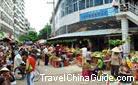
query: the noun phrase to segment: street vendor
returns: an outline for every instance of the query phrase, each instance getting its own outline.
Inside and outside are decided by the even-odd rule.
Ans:
[[[121,50],[117,47],[114,48],[110,51],[112,51],[111,60],[111,75],[115,77],[116,78],[117,78],[120,64],[121,64],[122,57],[121,56]]]
[[[67,57],[66,52],[64,51],[62,51],[61,56],[61,60],[60,64],[61,62],[61,67],[64,67],[64,62],[66,61]]]
[[[58,43],[55,48],[56,56],[59,57],[61,52],[61,47]]]
[[[98,75],[98,72],[101,72],[104,68],[104,64],[102,56],[99,54],[97,54],[97,55],[93,57],[97,58],[97,61],[95,69],[92,70],[92,73],[96,75]]]
[[[91,52],[89,48],[88,49],[86,56],[86,62],[90,64],[91,62]]]

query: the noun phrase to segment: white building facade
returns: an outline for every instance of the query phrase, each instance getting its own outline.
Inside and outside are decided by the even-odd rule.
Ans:
[[[30,24],[31,23],[27,20],[29,19],[25,19],[25,30],[27,31],[31,29]]]
[[[25,18],[25,4],[24,0],[13,0],[14,4],[14,26],[15,32],[14,30],[15,34],[16,35],[22,34],[26,33]]]
[[[17,38],[17,36],[22,35],[20,34],[24,34],[29,30],[30,22],[29,24],[28,20],[25,19],[25,4],[24,0],[0,0],[0,32],[2,32],[7,35],[11,35]]]
[[[92,45],[95,49],[96,50],[101,50],[105,48],[106,47],[102,47],[108,42],[109,38],[113,39],[117,39],[118,38],[126,41],[126,43],[124,45],[124,53],[129,53],[130,49],[130,43],[126,40],[128,39],[130,35],[135,37],[134,38],[134,41],[138,40],[135,36],[137,35],[138,31],[138,9],[136,5],[137,4],[130,4],[129,2],[123,3],[122,4],[120,0],[59,0],[55,10],[55,17],[53,17],[51,22],[53,30],[52,34],[53,33],[55,33],[55,37],[51,38],[52,39],[57,39],[67,37],[78,38],[82,39],[87,38],[91,41]],[[138,48],[138,44],[135,43],[133,47],[132,45],[133,49],[134,49]],[[136,1],[133,3],[137,3],[137,1],[133,0]]]
[[[14,18],[13,20],[14,12],[13,10],[14,4],[12,0],[0,0],[0,32],[8,33],[8,34],[12,35],[14,30],[13,23],[14,25]]]

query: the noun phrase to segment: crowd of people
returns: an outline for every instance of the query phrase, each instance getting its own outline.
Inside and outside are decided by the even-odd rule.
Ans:
[[[100,54],[93,55],[93,52],[91,52],[89,47],[84,45],[83,44],[80,48],[79,46],[73,47],[69,47],[65,45],[60,44],[62,45],[57,44],[56,46],[50,46],[44,47],[46,48],[42,51],[45,51],[47,57],[45,57],[47,60],[46,59],[46,64],[44,65],[48,65],[48,56],[54,55],[55,55],[60,58],[61,58],[61,63],[60,63],[62,68],[63,65],[64,67],[64,61],[68,61],[69,63],[73,61],[77,61],[80,60],[80,66],[82,66],[82,67],[86,64],[87,64],[91,65],[90,74],[94,73],[95,74],[98,76],[99,74],[99,72],[101,72],[105,70],[106,70],[106,66],[107,66],[105,63],[104,57],[105,57],[104,55],[100,55]],[[111,71],[111,75],[115,78],[117,78],[119,76],[134,76],[135,80],[136,79],[134,75],[137,71],[137,67],[133,65],[135,58],[136,57],[138,56],[138,53],[134,52],[129,53],[129,55],[128,56],[124,56],[123,51],[122,44],[121,46],[117,46],[110,50],[109,50],[111,54],[108,56],[110,57],[109,60],[111,68],[109,70]],[[128,83],[132,83],[133,78],[129,81],[120,81],[123,82]],[[92,66],[93,64],[94,66],[94,67]],[[84,75],[85,77],[85,72]]]
[[[38,54],[35,53],[37,52],[35,47],[31,46],[29,49],[28,46],[18,46],[17,43],[13,42],[12,43],[8,41],[9,42],[1,41],[0,44],[0,85],[14,85],[16,84],[16,80],[14,72],[15,68],[20,67],[23,63],[25,66],[25,72],[27,76],[26,79],[27,77],[27,85],[34,85],[33,82],[34,82],[33,79],[34,78],[33,74],[36,67],[36,63],[38,56],[39,58]]]
[[[13,49],[11,48],[13,48],[10,44],[3,42],[1,42],[0,45],[0,70],[1,68],[0,73],[0,84],[3,85],[8,85],[15,80],[15,79],[11,70],[12,70],[13,64],[12,60],[13,61],[14,60],[12,56],[13,54]]]
[[[10,85],[16,83],[16,80],[14,76],[14,69],[22,65],[23,64],[25,64],[25,72],[27,76],[27,85],[34,85],[34,81],[33,80],[34,76],[33,75],[36,68],[36,65],[40,65],[40,60],[42,60],[44,61],[44,65],[47,66],[51,65],[51,56],[56,56],[60,63],[59,62],[59,67],[64,67],[68,62],[68,65],[72,64],[76,64],[82,67],[83,69],[85,65],[88,64],[90,65],[90,70],[89,68],[90,74],[94,73],[94,74],[98,75],[98,72],[104,71],[107,65],[106,65],[104,60],[104,56],[103,56],[99,54],[93,55],[94,54],[87,45],[81,45],[83,46],[76,45],[75,47],[66,45],[65,44],[45,45],[37,44],[37,43],[29,45],[23,44],[19,46],[15,43],[4,42],[0,42],[0,85]],[[110,57],[109,60],[111,67],[110,72],[111,70],[111,75],[115,78],[118,76],[128,76],[133,75],[133,64],[132,66],[135,57],[138,56],[138,54],[134,52],[130,53],[131,54],[127,57],[123,57],[122,52],[123,51],[120,47],[116,47],[109,51],[112,53],[108,56]],[[84,76],[86,75],[84,72]],[[127,81],[122,81],[125,82]]]

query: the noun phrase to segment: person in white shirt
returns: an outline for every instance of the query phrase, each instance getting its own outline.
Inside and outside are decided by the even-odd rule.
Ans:
[[[22,58],[18,51],[16,51],[15,54],[16,55],[14,59],[14,68],[19,67],[23,62]]]
[[[49,62],[48,49],[46,46],[45,49],[43,51],[45,59],[45,65],[47,66]]]
[[[37,50],[37,61],[38,67],[40,64],[41,52],[41,51],[38,47]]]
[[[86,58],[87,54],[87,48],[84,46],[85,47],[81,48],[81,52],[83,57]]]
[[[46,54],[48,53],[48,50],[46,46],[43,50],[43,53]]]
[[[89,63],[90,65],[91,61],[91,52],[89,48],[87,52],[86,59],[87,63]]]

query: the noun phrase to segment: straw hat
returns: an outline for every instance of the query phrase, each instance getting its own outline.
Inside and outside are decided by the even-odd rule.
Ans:
[[[92,57],[96,58],[102,58],[102,55],[100,54],[96,54],[96,55]]]
[[[0,72],[5,71],[10,71],[8,68],[4,67],[0,70]]]
[[[102,55],[98,54],[94,57],[101,58],[101,56]]]
[[[118,47],[117,47],[114,48],[110,51],[115,52],[119,52],[117,53],[122,52]]]
[[[59,46],[59,44],[55,45],[58,46]]]

